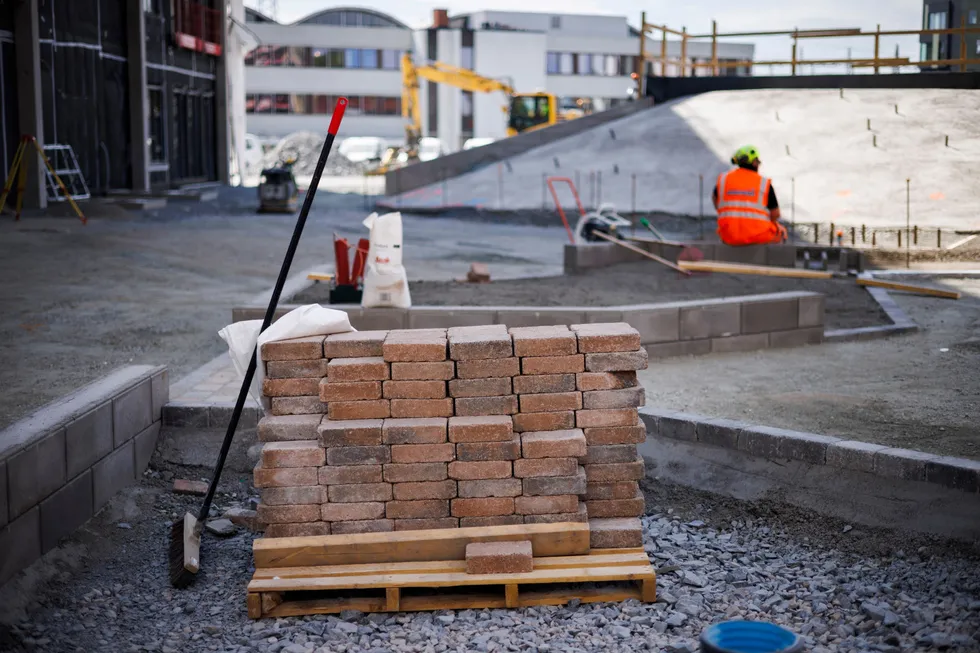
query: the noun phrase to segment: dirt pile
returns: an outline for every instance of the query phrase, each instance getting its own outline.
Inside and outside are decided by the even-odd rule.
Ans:
[[[267,153],[264,160],[264,168],[277,167],[283,159],[295,157],[296,161],[293,167],[294,174],[299,177],[313,175],[325,139],[322,135],[311,132],[296,132],[281,139],[272,150]],[[364,174],[364,165],[352,162],[334,148],[329,157],[323,174],[329,176],[352,176]]]

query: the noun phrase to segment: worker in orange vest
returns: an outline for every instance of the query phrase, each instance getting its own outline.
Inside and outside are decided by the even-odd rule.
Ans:
[[[771,180],[759,174],[758,170],[761,163],[757,149],[750,145],[739,149],[731,160],[738,167],[719,175],[712,197],[718,216],[718,235],[725,244],[736,246],[785,242],[787,235],[786,229],[778,223],[780,211]]]

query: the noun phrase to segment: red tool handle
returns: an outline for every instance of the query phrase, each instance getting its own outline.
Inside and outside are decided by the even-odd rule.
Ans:
[[[335,256],[335,279],[337,285],[350,285],[351,281],[350,274],[349,245],[345,238],[335,238],[334,242]]]
[[[369,250],[369,239],[361,238],[358,243],[354,256],[354,262],[352,276],[352,281],[356,283],[359,280],[363,280],[366,261]]]

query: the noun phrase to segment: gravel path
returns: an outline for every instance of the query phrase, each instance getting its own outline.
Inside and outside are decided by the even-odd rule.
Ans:
[[[0,590],[0,651],[164,653],[215,651],[226,653],[285,653],[497,651],[696,651],[698,633],[711,623],[728,618],[759,618],[781,623],[804,635],[812,653],[880,651],[896,653],[917,648],[976,652],[980,647],[980,549],[946,545],[928,538],[857,528],[774,504],[744,504],[653,482],[646,486],[650,515],[644,518],[645,547],[659,569],[659,602],[648,606],[637,602],[512,610],[325,616],[253,621],[245,616],[244,593],[250,570],[251,534],[243,532],[227,539],[204,538],[203,573],[187,591],[172,591],[166,579],[165,546],[170,519],[193,503],[169,493],[169,471],[151,471],[140,487],[127,490],[76,536],[32,568],[29,577]],[[231,475],[217,499],[220,506],[240,503],[246,495],[243,475]],[[196,478],[201,470],[176,470],[186,478]]]
[[[414,305],[549,306],[607,306],[665,302],[791,291],[815,291],[826,295],[826,323],[828,328],[850,328],[891,323],[867,291],[848,279],[834,280],[784,278],[746,275],[714,274],[693,275],[685,278],[652,262],[644,261],[617,265],[577,275],[498,280],[488,284],[472,284],[449,281],[416,281],[409,283],[412,301]],[[314,286],[294,298],[293,302],[328,302],[325,286]]]

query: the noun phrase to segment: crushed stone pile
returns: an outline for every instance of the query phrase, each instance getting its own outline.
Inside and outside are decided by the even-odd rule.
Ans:
[[[312,132],[295,132],[281,139],[272,150],[265,155],[264,167],[275,167],[284,159],[292,156],[296,156],[296,162],[293,167],[294,174],[299,177],[310,176],[314,173],[315,167],[325,139],[323,135]],[[365,166],[351,161],[334,148],[331,153],[326,164],[323,174],[329,176],[351,176],[364,174]]]

